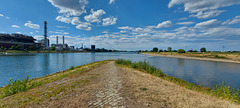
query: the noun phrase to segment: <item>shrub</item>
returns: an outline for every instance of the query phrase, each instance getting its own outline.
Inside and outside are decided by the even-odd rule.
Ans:
[[[71,65],[70,70],[72,70],[76,67],[72,66]]]
[[[16,81],[12,82],[12,77],[10,80],[8,85],[4,88],[4,92],[3,97],[6,97],[11,95],[14,94],[26,91],[31,88],[31,84],[27,84],[29,83],[29,76],[25,77],[22,81],[18,80],[14,80]]]
[[[178,49],[178,51],[176,52],[181,53],[185,53],[185,50],[183,49]]]

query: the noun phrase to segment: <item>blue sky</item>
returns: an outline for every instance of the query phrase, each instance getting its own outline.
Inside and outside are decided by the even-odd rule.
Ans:
[[[156,0],[146,1],[140,0],[6,0],[0,2],[0,33],[20,33],[33,36],[37,39],[43,39],[43,22],[48,21],[48,38],[50,39],[50,43],[55,43],[55,37],[65,35],[67,44],[80,47],[82,43],[88,47],[92,44],[94,44],[99,48],[127,50],[149,50],[157,46],[160,49],[167,49],[167,47],[172,47],[173,49],[177,49],[181,48],[189,50],[190,49],[198,50],[202,47],[206,47],[209,50],[216,50],[221,51],[224,45],[225,50],[235,50],[240,51],[240,0]]]

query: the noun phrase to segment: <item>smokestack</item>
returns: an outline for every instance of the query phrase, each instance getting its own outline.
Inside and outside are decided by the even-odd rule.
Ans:
[[[58,36],[56,36],[56,45],[58,45]]]
[[[63,46],[64,44],[64,35],[63,37]]]
[[[44,21],[44,39],[47,39],[47,21]]]

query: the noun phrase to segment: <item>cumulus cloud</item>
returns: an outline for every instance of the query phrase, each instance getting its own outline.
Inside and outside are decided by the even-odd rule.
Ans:
[[[211,20],[210,20],[198,23],[195,25],[195,28],[209,28],[217,26],[220,24],[220,21],[216,20],[218,19],[213,19]]]
[[[167,28],[172,27],[172,21],[168,20],[169,21],[165,21],[161,23],[160,23],[155,27],[157,28]]]
[[[68,17],[60,16],[56,17],[56,20],[62,22],[67,23],[71,23],[72,21],[72,19]]]
[[[190,25],[196,23],[191,21],[187,21],[185,22],[181,22],[175,23],[178,25]]]
[[[103,10],[101,9],[100,9],[96,11],[95,12],[92,8],[91,11],[92,14],[88,15],[84,17],[85,20],[91,22],[101,22],[101,21],[100,17],[105,14],[107,13]]]
[[[169,8],[174,7],[172,6],[183,4],[184,6],[184,11],[193,14],[190,16],[200,18],[209,18],[214,17],[219,15],[223,12],[225,11],[221,10],[217,10],[220,8],[237,4],[240,4],[240,1],[238,0],[207,0],[171,0],[168,5]]]
[[[69,33],[62,30],[57,30],[55,31],[48,31],[51,33],[62,35],[68,35]]]
[[[231,19],[229,19],[223,22],[222,25],[227,25],[225,24],[230,25],[240,23],[240,16],[236,16],[235,18]]]
[[[76,25],[76,28],[79,29],[89,31],[90,31],[93,29],[89,26],[91,26],[91,24],[87,22],[81,22],[79,19],[79,17],[74,17],[71,22],[71,24]]]
[[[41,27],[37,24],[32,24],[31,20],[30,22],[29,20],[27,23],[26,22],[24,26],[34,29],[39,29]]]
[[[110,17],[106,18],[101,20],[103,21],[102,25],[105,26],[112,25],[116,24],[116,22],[118,18]]]
[[[75,27],[78,29],[83,29],[81,30],[91,31],[93,29],[90,27],[88,27],[92,24],[85,22],[83,22]]]
[[[130,30],[134,28],[128,26],[124,26],[122,27],[118,27],[118,29],[126,30]]]
[[[213,17],[218,16],[222,13],[226,11],[220,10],[214,10],[212,11],[203,12],[201,11],[194,15],[195,14],[189,15],[192,17],[196,17],[200,19],[207,19]]]
[[[0,17],[3,17],[5,15],[1,14],[0,13]]]
[[[61,13],[65,15],[66,16],[79,16],[83,13],[87,13],[86,12],[85,8],[88,3],[88,1],[86,0],[48,0],[51,4],[59,9],[59,13]]]
[[[20,26],[16,25],[12,25],[13,28],[20,28]]]
[[[114,4],[115,2],[115,0],[109,0],[109,4]]]
[[[69,29],[71,27],[61,26],[55,26],[58,28],[68,28]]]

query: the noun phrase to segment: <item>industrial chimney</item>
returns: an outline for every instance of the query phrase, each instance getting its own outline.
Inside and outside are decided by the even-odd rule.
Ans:
[[[44,39],[47,39],[47,21],[44,21]]]
[[[58,45],[58,36],[56,36],[56,45]]]
[[[63,37],[63,46],[64,44],[64,35]]]

